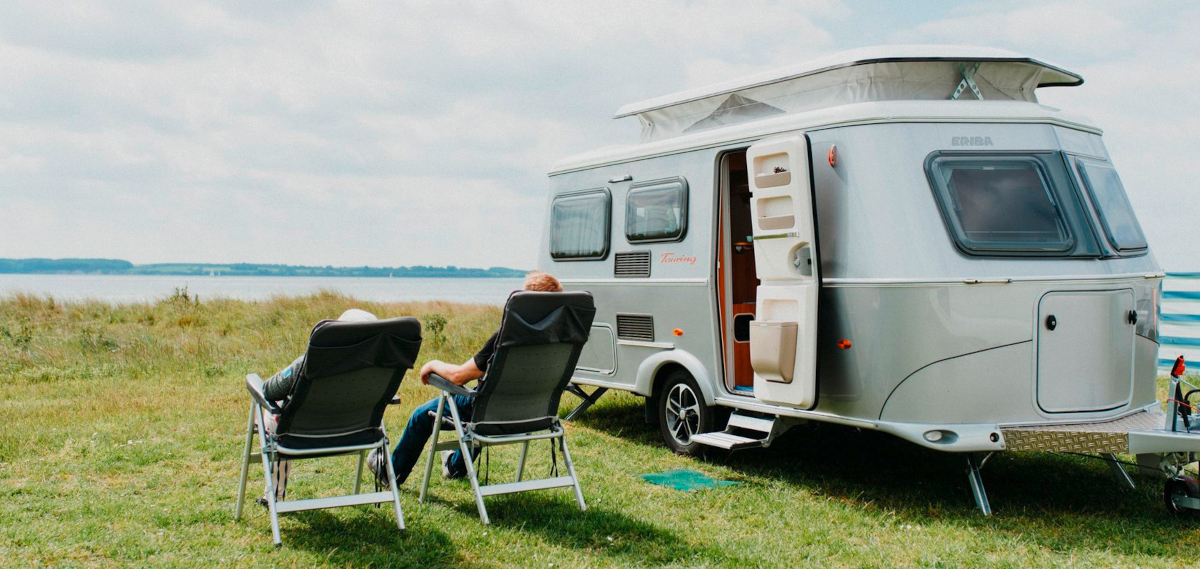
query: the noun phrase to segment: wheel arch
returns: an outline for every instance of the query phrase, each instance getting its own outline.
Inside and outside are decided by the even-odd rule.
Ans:
[[[697,357],[685,351],[674,349],[656,353],[645,359],[639,366],[633,392],[653,399],[657,395],[657,391],[661,385],[660,380],[668,373],[674,369],[681,368],[689,373],[699,388],[705,404],[710,407],[715,405],[715,395],[710,375]]]

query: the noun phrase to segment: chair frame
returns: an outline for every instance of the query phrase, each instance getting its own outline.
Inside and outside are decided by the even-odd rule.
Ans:
[[[360,493],[363,469],[368,452],[377,449],[386,457],[389,449],[389,440],[382,424],[380,428],[383,436],[375,443],[359,445],[305,449],[292,449],[278,444],[275,435],[269,435],[264,427],[267,414],[280,414],[283,410],[263,396],[262,380],[258,374],[249,374],[246,378],[247,388],[252,397],[247,425],[243,459],[234,516],[235,520],[241,519],[245,498],[250,460],[255,457],[261,458],[265,478],[267,503],[274,545],[279,548],[282,544],[278,514],[300,511],[393,502],[399,530],[405,530],[405,525],[395,475],[390,458],[384,460],[391,491]],[[291,460],[345,455],[357,452],[359,456],[356,480],[352,494],[330,497],[296,500],[276,500],[276,492],[273,483],[273,474],[280,460],[286,459]],[[258,452],[253,451],[253,438],[257,431],[260,445]],[[398,399],[392,399],[391,404],[397,403]]]
[[[564,430],[557,417],[549,429],[511,435],[481,435],[474,432],[472,423],[464,422],[453,395],[475,397],[477,391],[455,384],[433,372],[428,378],[429,384],[441,390],[434,422],[434,430],[430,441],[427,461],[419,498],[421,502],[425,501],[438,450],[459,450],[464,458],[481,522],[486,525],[490,523],[483,497],[488,496],[564,487],[573,487],[576,500],[582,512],[587,510],[586,505],[567,445]],[[481,485],[479,481],[470,450],[472,446],[481,447],[506,445],[522,444],[515,482]],[[564,476],[523,481],[523,473],[530,442],[544,439],[556,440],[562,453],[568,474]],[[455,440],[439,440],[447,407],[454,427]]]

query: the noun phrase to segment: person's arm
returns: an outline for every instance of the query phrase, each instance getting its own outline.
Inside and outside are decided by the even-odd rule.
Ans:
[[[425,364],[420,371],[420,376],[422,383],[428,385],[429,373],[435,373],[455,384],[461,386],[482,377],[484,373],[476,364],[473,357],[460,365],[455,365],[439,360],[433,360]]]
[[[268,400],[275,401],[282,401],[289,397],[298,378],[305,357],[301,355],[294,360],[290,365],[274,375],[265,382],[263,388],[263,394]]]

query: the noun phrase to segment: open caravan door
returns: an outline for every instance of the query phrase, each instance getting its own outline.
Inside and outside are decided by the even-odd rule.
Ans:
[[[808,141],[802,134],[763,140],[747,150],[755,262],[760,283],[756,293],[756,320],[750,324],[750,359],[754,374],[754,396],[763,401],[809,409],[815,406],[817,397],[816,358],[816,342],[819,281]]]

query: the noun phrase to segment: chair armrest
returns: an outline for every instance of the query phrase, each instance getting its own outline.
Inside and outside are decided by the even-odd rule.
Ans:
[[[246,387],[252,398],[261,406],[273,414],[278,414],[282,412],[280,408],[272,402],[267,399],[263,393],[263,381],[258,374],[252,373],[246,376]]]
[[[428,380],[429,385],[433,386],[445,392],[457,395],[472,397],[476,396],[476,391],[453,383],[447,379],[435,373],[430,373]]]

